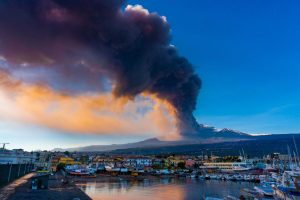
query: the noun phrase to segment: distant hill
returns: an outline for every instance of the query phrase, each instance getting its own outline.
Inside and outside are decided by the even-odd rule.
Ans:
[[[205,154],[206,155],[211,155],[211,154],[219,156],[230,155],[239,155],[243,150],[248,155],[252,157],[261,156],[276,152],[283,154],[287,154],[287,146],[291,147],[291,152],[296,151],[293,140],[294,136],[298,151],[300,150],[300,134],[281,134],[279,135],[273,135],[253,136],[249,138],[229,139],[222,139],[218,138],[212,139],[213,142],[208,141],[211,139],[190,141],[179,141],[175,142],[161,141],[155,138],[135,143],[115,145],[97,145],[78,148],[62,149],[54,149],[54,151],[70,151],[93,152],[102,152],[108,154],[117,154],[140,155],[167,154],[176,154],[199,155]]]
[[[51,151],[79,151],[83,152],[102,151],[110,151],[118,149],[139,148],[137,147],[152,147],[165,146],[167,142],[161,141],[156,138],[151,138],[153,139],[149,139],[139,142],[123,144],[102,145],[94,145],[82,147],[72,148],[68,148],[66,149],[56,148]]]
[[[51,151],[69,151],[92,152],[100,152],[111,151],[119,149],[142,148],[172,146],[184,145],[189,144],[198,144],[217,143],[229,141],[237,141],[244,140],[253,139],[253,136],[242,132],[236,131],[230,129],[226,129],[218,130],[213,127],[203,126],[205,125],[199,125],[199,136],[191,138],[186,138],[179,141],[162,141],[156,138],[149,139],[139,142],[124,144],[100,145],[94,145],[82,147],[62,149],[57,147]]]
[[[209,155],[213,154],[218,156],[233,155],[240,155],[240,152],[244,151],[247,156],[254,157],[261,157],[268,154],[276,152],[283,154],[287,154],[287,147],[288,145],[293,153],[296,149],[293,141],[293,137],[295,138],[295,142],[299,152],[300,148],[300,134],[281,134],[277,135],[255,136],[248,140],[244,140],[227,142],[213,143],[192,144],[186,145],[186,144],[174,146],[169,146],[146,148],[141,148],[121,149],[108,152],[110,154],[121,154],[142,155],[165,154],[175,154],[198,155],[203,155],[201,154]]]

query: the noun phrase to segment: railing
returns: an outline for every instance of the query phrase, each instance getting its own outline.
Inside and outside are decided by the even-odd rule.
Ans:
[[[0,187],[4,186],[16,179],[30,172],[31,172],[34,167],[34,165],[32,164],[0,164]]]

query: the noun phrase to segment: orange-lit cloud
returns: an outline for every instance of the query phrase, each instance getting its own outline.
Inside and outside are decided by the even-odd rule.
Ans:
[[[179,135],[176,130],[176,120],[173,109],[171,105],[151,95],[144,94],[132,100],[124,98],[116,98],[110,93],[91,93],[76,95],[72,95],[56,91],[44,85],[25,84],[14,79],[4,72],[0,72],[0,118],[15,120],[27,123],[31,123],[40,125],[55,129],[72,133],[103,134],[121,134],[152,135],[167,139],[178,139]]]

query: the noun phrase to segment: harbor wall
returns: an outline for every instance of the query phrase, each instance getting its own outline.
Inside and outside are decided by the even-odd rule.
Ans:
[[[34,167],[34,165],[32,164],[3,164],[5,165],[0,165],[0,187],[2,187],[13,181],[18,178],[30,172],[31,172]]]

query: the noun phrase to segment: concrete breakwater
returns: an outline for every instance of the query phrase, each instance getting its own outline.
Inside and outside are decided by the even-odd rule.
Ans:
[[[5,165],[0,165],[0,187],[2,187],[6,185],[20,177],[23,176],[28,173],[31,172],[34,167],[34,165],[32,164],[3,164]]]

